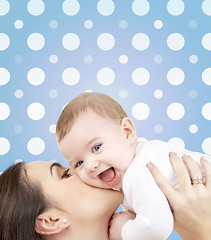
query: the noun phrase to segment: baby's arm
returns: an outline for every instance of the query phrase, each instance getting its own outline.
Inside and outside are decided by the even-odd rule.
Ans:
[[[110,223],[109,234],[109,240],[118,240],[122,239],[121,233],[122,231],[123,226],[127,221],[131,219],[132,221],[135,217],[135,216],[131,214],[124,211],[118,213],[115,213],[113,216]]]
[[[132,175],[130,172],[131,179],[127,178],[128,186],[125,192],[127,196],[125,196],[129,205],[133,207],[133,208],[136,213],[136,217],[134,220],[130,220],[125,223],[122,230],[122,240],[135,240],[139,239],[148,240],[162,240],[166,239],[171,233],[173,229],[173,216],[170,209],[168,202],[166,198],[155,182],[147,168],[135,168],[131,171],[135,174]]]

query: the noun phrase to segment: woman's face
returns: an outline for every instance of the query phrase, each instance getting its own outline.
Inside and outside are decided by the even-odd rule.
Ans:
[[[122,194],[116,191],[111,190],[101,189],[89,186],[80,180],[78,176],[71,172],[71,170],[67,172],[67,168],[64,167],[56,163],[52,163],[41,161],[25,164],[25,167],[29,180],[40,184],[42,188],[43,193],[52,204],[58,208],[68,213],[69,217],[73,219],[79,220],[80,222],[84,221],[91,220],[91,218],[99,218],[105,216],[103,215],[111,216],[114,211],[118,208],[122,201]]]

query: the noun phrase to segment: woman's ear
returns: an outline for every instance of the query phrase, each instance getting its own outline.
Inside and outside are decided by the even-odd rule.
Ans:
[[[60,233],[64,230],[70,226],[70,221],[65,218],[64,214],[60,213],[62,212],[56,209],[50,209],[45,212],[40,214],[36,219],[35,224],[35,231],[40,234],[43,235],[51,235]]]
[[[131,143],[133,143],[137,141],[137,139],[135,127],[133,122],[130,118],[126,117],[124,118],[123,118],[121,123],[121,127],[125,135],[130,142]]]

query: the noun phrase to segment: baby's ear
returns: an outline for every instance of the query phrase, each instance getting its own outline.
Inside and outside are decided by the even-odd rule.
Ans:
[[[45,212],[40,214],[36,219],[35,224],[35,231],[40,234],[43,235],[52,235],[60,233],[64,230],[70,226],[70,223],[60,211],[56,209],[50,209]]]
[[[123,118],[121,123],[121,127],[125,135],[128,139],[129,140],[131,140],[131,142],[135,140],[136,140],[137,136],[136,138],[136,132],[135,127],[133,122],[130,118],[126,117],[124,118]]]

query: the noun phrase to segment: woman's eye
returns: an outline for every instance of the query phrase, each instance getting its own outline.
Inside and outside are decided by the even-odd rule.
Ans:
[[[63,178],[67,178],[71,176],[71,174],[69,172],[70,169],[68,168],[64,173],[62,176],[62,180]]]
[[[80,161],[76,164],[76,168],[82,165],[83,163],[82,159],[81,161]]]
[[[93,151],[94,152],[98,151],[100,149],[101,145],[101,144],[94,146]]]

